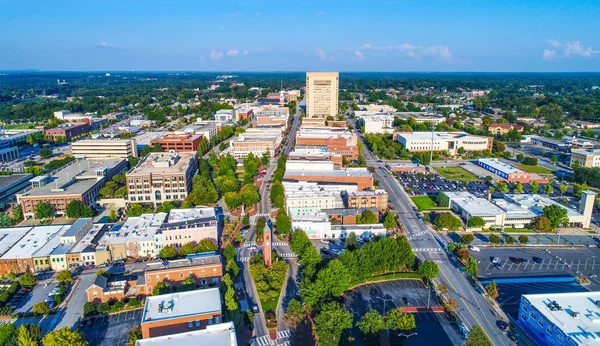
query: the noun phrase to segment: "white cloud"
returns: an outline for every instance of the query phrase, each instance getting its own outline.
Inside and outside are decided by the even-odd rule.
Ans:
[[[212,49],[210,54],[209,56],[211,60],[218,60],[222,58],[223,56],[223,52],[217,51],[214,49]]]
[[[108,44],[107,42],[103,42],[96,44],[97,47],[106,48],[104,49],[112,48],[116,48],[116,46],[112,44]]]
[[[356,60],[363,60],[364,58],[364,53],[360,52],[362,51],[357,50],[355,51],[354,52],[354,56]]]
[[[232,13],[228,16],[233,17],[241,17],[242,15],[242,14],[238,12],[239,13]]]
[[[248,50],[244,50],[246,51],[243,51],[243,55],[248,55],[249,51]]]
[[[392,48],[402,51],[413,51],[420,48],[421,47],[415,46],[407,43],[403,43],[405,44],[398,45]]]
[[[444,45],[427,46],[423,46],[415,45],[408,43],[402,43],[404,44],[381,46],[374,46],[370,44],[365,44],[358,49],[364,50],[368,49],[376,51],[387,51],[394,52],[392,51],[404,52],[408,56],[412,58],[419,58],[424,56],[428,56],[435,57],[439,59],[448,61],[452,60],[452,54],[448,46]],[[356,48],[352,48],[352,50],[356,50]]]
[[[320,11],[316,13],[317,18],[318,17],[322,16],[326,14],[326,12],[322,11]]]
[[[367,43],[360,47],[362,49],[368,49],[372,48],[372,45]]]
[[[414,52],[410,51],[406,53],[409,57],[415,58],[416,56]]]
[[[559,48],[561,46],[560,42],[554,39],[547,39],[546,42],[550,45],[556,48]]]
[[[543,59],[548,60],[549,60],[555,57],[557,53],[555,50],[551,50],[545,49],[543,53]]]
[[[553,39],[547,39],[546,43],[555,48],[562,50],[561,58],[569,58],[574,56],[581,57],[590,57],[599,55],[600,51],[592,48],[591,46],[585,47],[584,46],[581,41],[577,41],[567,42],[562,43],[557,40]],[[558,51],[554,50],[545,49],[542,55],[543,59],[551,59],[559,56]]]
[[[327,59],[327,55],[326,52],[320,49],[317,49],[317,52],[321,60],[325,60]]]
[[[230,49],[232,50],[228,50],[226,54],[228,55],[226,56],[236,56],[240,53],[239,52],[237,49]]]

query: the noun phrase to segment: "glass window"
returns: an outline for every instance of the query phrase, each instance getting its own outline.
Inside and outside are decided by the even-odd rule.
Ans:
[[[196,327],[200,327],[200,320],[196,320]]]
[[[193,322],[189,321],[191,322],[188,322],[188,328],[192,328],[193,326]]]
[[[213,322],[212,318],[209,318],[208,321],[208,325],[212,325],[213,323]]]

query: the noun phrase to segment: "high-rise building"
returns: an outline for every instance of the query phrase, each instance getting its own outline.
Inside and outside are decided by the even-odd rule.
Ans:
[[[589,228],[591,222],[594,205],[596,194],[595,192],[588,190],[583,192],[580,200],[580,204],[579,211],[584,217],[582,228]]]
[[[338,115],[338,101],[339,79],[339,72],[306,72],[306,112],[308,117],[323,118],[330,116],[334,117]]]

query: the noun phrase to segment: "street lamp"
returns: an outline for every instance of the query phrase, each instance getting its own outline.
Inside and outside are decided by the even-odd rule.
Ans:
[[[393,299],[386,299],[378,296],[374,297],[382,300],[383,300],[384,305],[383,310],[383,314],[385,317],[385,313],[386,301],[392,301],[393,303]]]

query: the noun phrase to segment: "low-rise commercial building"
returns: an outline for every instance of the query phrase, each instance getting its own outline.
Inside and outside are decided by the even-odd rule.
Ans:
[[[335,128],[331,127],[326,129],[312,129],[300,128],[296,134],[296,145],[317,146],[326,147],[328,152],[332,152],[341,154],[348,159],[353,160],[358,159],[358,138],[356,133],[348,131],[344,128]]]
[[[600,149],[572,149],[571,152],[570,163],[571,167],[577,161],[581,167],[591,168],[594,167],[600,167]]]
[[[280,144],[282,140],[281,128],[266,129],[251,131],[247,131],[230,141],[230,148],[222,154],[230,153],[235,159],[244,159],[251,153],[254,155],[261,157],[263,153],[268,152],[271,158],[275,156],[275,150]]]
[[[0,176],[0,205],[11,202],[15,200],[15,195],[29,186],[29,180],[33,178],[33,174],[13,174],[9,175]]]
[[[175,132],[175,134],[188,134],[192,133],[200,135],[210,141],[217,133],[221,128],[221,123],[219,122],[207,120],[200,120],[195,123]]]
[[[335,165],[336,169],[340,168],[343,164],[343,159],[342,155],[320,150],[320,147],[315,147],[315,149],[311,151],[293,151],[288,154],[288,158],[287,163],[298,160],[318,160],[322,161],[324,160],[331,161]]]
[[[131,169],[126,175],[128,195],[130,202],[146,203],[151,203],[155,205],[160,205],[166,201],[182,200],[192,191],[192,179],[198,167],[197,156],[196,152],[190,153],[184,152],[182,153],[150,153],[139,162],[137,166]]]
[[[346,196],[347,208],[375,208],[382,212],[388,208],[388,194],[385,190],[381,189],[370,191],[362,191],[348,192]]]
[[[288,160],[286,163],[286,169],[295,170],[318,171],[332,171],[336,169],[336,165],[332,161],[326,160],[312,159],[314,160],[308,159],[299,159],[295,160]]]
[[[403,120],[413,119],[417,123],[429,123],[433,125],[437,125],[441,123],[446,121],[446,118],[440,115],[430,112],[397,112],[392,115]]]
[[[320,210],[327,215],[328,220],[332,222],[332,225],[352,225],[357,224],[357,218],[363,213],[367,210],[369,210],[375,215],[379,217],[380,213],[379,209],[373,208],[338,208],[334,209],[324,209]]]
[[[199,330],[150,338],[137,340],[135,346],[168,346],[191,345],[229,346],[237,346],[237,341],[235,329],[233,322],[227,322],[218,324],[208,325],[204,330]]]
[[[376,235],[385,235],[387,231],[382,224],[354,224],[332,225],[326,213],[322,212],[307,216],[297,217],[292,219],[292,229],[299,229],[305,232],[310,239],[345,239],[352,233],[361,238],[368,239]]]
[[[293,217],[303,215],[310,215],[323,209],[338,208],[343,208],[343,201],[341,197],[340,191],[337,186],[321,185],[315,182],[308,182],[304,181],[294,182],[284,181],[283,184],[285,192],[285,204],[289,215]]]
[[[196,152],[203,136],[196,134],[186,134],[182,135],[172,134],[168,134],[160,138],[158,138],[151,141],[151,145],[159,144],[163,149],[163,151],[168,152],[172,151],[177,152]]]
[[[128,289],[127,281],[119,278],[117,279],[110,279],[102,275],[97,275],[92,285],[86,289],[87,302],[96,303],[106,303],[112,300],[117,301],[123,300]]]
[[[35,217],[35,208],[41,202],[52,204],[57,215],[64,215],[68,203],[73,200],[78,200],[82,202],[87,206],[94,207],[96,198],[101,188],[116,175],[126,170],[127,166],[127,160],[123,159],[111,159],[93,160],[89,159],[87,160],[78,160],[74,161],[53,174],[48,176],[39,176],[30,180],[31,185],[31,189],[17,194],[17,202],[21,205],[24,217],[28,219]]]
[[[211,207],[205,208],[197,207],[186,209],[174,209],[170,211],[166,220],[161,226],[156,238],[158,243],[156,248],[160,251],[164,246],[173,245],[177,250],[186,243],[197,243],[204,239],[209,239],[218,244],[219,232],[215,209]]]
[[[536,145],[545,147],[551,149],[567,153],[570,151],[570,145],[566,141],[547,138],[539,136],[527,136],[520,142],[526,143],[530,143]]]
[[[138,153],[135,139],[121,139],[116,138],[112,139],[88,139],[76,141],[71,144],[74,157],[83,158],[97,159],[100,158],[120,158],[137,157]]]
[[[131,217],[121,226],[116,226],[104,234],[98,242],[99,245],[105,246],[110,253],[113,260],[125,259],[129,257],[134,258],[156,258],[160,250],[157,243],[156,234],[160,231],[168,213],[157,213],[155,214],[144,214],[138,217]]]
[[[384,134],[393,133],[394,129],[393,124],[394,120],[394,116],[386,113],[375,113],[377,114],[362,117],[361,120],[364,126],[364,132],[367,134],[376,134],[374,133]]]
[[[56,142],[63,138],[66,142],[70,142],[73,137],[88,134],[92,129],[90,125],[86,123],[66,123],[60,125],[55,128],[45,130],[45,136],[50,140]]]
[[[523,183],[527,183],[531,182],[532,178],[530,173],[525,172],[515,167],[500,161],[497,159],[478,159],[478,165],[495,174],[505,179],[510,183],[517,182]]]
[[[259,127],[263,127],[278,126],[283,127],[284,131],[287,128],[288,118],[287,116],[257,116],[256,119],[256,126]]]
[[[6,148],[0,149],[0,162],[4,163],[8,163],[17,160],[19,157],[19,152],[18,147],[9,147],[11,148]]]
[[[25,142],[28,137],[33,134],[42,132],[42,130],[37,129],[35,130],[0,130],[0,149],[14,147]]]
[[[600,327],[600,292],[579,292],[575,293],[533,294],[522,295],[518,312],[518,318],[517,323],[537,345],[544,346],[594,345],[599,341]]]
[[[359,190],[367,189],[373,187],[373,178],[371,173],[365,168],[346,168],[344,169],[329,171],[294,170],[286,169],[285,179],[290,180],[314,182],[350,183],[356,183]]]
[[[197,290],[147,297],[145,304],[141,321],[142,335],[143,339],[148,338],[206,329],[208,325],[219,324],[222,320],[221,299],[218,287],[209,289]]]
[[[237,118],[235,110],[231,109],[221,109],[223,110],[219,110],[213,115],[215,120],[223,123],[232,122],[237,122]]]
[[[388,164],[390,170],[397,173],[425,173],[426,171],[426,167],[427,166],[416,163],[408,162],[402,162],[398,163],[387,163],[387,166]]]
[[[493,138],[489,137],[472,135],[462,132],[434,132],[433,137],[431,132],[402,132],[394,134],[398,142],[402,144],[404,148],[412,152],[427,152],[431,151],[433,146],[433,151],[446,151],[451,155],[455,155],[459,153],[460,148],[463,148],[465,152],[478,151],[492,151]]]

